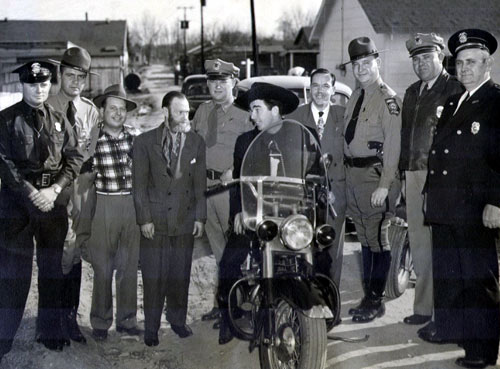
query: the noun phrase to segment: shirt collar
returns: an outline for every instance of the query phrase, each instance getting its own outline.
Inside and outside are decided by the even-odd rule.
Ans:
[[[484,81],[477,87],[473,90],[469,92],[469,96],[471,96],[479,89],[487,82],[492,78],[490,77],[488,78]]]
[[[311,103],[311,110],[314,117],[316,121],[319,119],[319,114],[320,110],[317,107],[314,103]],[[327,117],[329,112],[330,106],[330,104],[328,104],[326,108],[322,110],[321,110],[323,113],[322,117],[325,121]]]

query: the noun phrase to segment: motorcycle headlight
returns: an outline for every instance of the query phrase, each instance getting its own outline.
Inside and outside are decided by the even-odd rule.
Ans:
[[[292,215],[285,219],[281,226],[281,238],[284,244],[289,248],[295,251],[301,250],[308,246],[312,242],[314,233],[313,228],[310,222],[306,216],[298,214],[299,215]]]
[[[327,247],[332,245],[335,239],[336,234],[334,229],[331,225],[327,224],[322,225],[316,229],[316,240],[320,247]]]
[[[268,242],[274,239],[278,233],[278,227],[276,223],[274,221],[270,220],[265,220],[258,224],[258,225],[256,229],[256,232],[259,238],[260,239],[264,241]]]

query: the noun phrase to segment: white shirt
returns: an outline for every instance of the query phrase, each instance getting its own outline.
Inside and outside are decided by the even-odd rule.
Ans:
[[[314,103],[311,103],[311,111],[313,115],[314,121],[315,119],[316,126],[318,125],[319,115],[320,110],[319,110]],[[323,110],[321,110],[323,113],[322,118],[324,122],[326,122],[328,116],[330,105],[328,104],[326,108]]]

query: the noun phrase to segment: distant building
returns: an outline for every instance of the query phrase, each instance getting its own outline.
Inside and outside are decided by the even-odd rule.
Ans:
[[[487,30],[500,39],[500,1],[496,0],[383,0],[323,0],[308,40],[319,43],[318,66],[327,68],[334,72],[339,80],[354,88],[355,84],[350,65],[345,68],[340,65],[349,60],[347,47],[350,40],[360,36],[367,36],[373,39],[381,52],[383,80],[401,96],[409,85],[416,80],[405,44],[410,35],[416,32],[427,33],[434,32],[439,34],[447,41],[452,34],[461,29],[470,28],[479,28]],[[500,63],[494,62],[492,76],[493,80],[500,82]]]
[[[127,21],[47,21],[9,20],[0,21],[0,92],[17,92],[21,90],[17,75],[10,73],[15,67],[35,58],[60,60],[66,48],[76,45],[87,49],[92,56],[91,70],[99,74],[99,76],[90,75],[87,84],[85,94],[91,96],[101,93],[109,85],[123,82],[124,76],[128,74]]]

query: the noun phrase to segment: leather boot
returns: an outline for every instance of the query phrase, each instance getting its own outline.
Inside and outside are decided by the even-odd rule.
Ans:
[[[219,344],[221,345],[225,344],[229,342],[233,339],[233,336],[230,325],[230,321],[228,311],[227,309],[220,309],[221,313],[220,327],[219,334]]]
[[[85,344],[87,339],[83,335],[77,323],[77,313],[79,305],[81,284],[82,262],[74,265],[69,274],[64,275],[64,294],[63,298],[64,318],[64,323],[63,327],[65,328],[67,336],[73,341]]]
[[[73,309],[70,313],[70,314],[65,317],[67,334],[68,334],[71,340],[84,344],[86,344],[86,339],[83,335],[77,323],[77,311]]]
[[[359,304],[354,307],[349,309],[348,314],[351,315],[359,314],[367,305],[371,293],[371,289],[370,284],[373,265],[373,260],[374,256],[369,247],[362,246],[362,264],[363,268],[362,285],[364,293],[364,297],[362,299]]]

